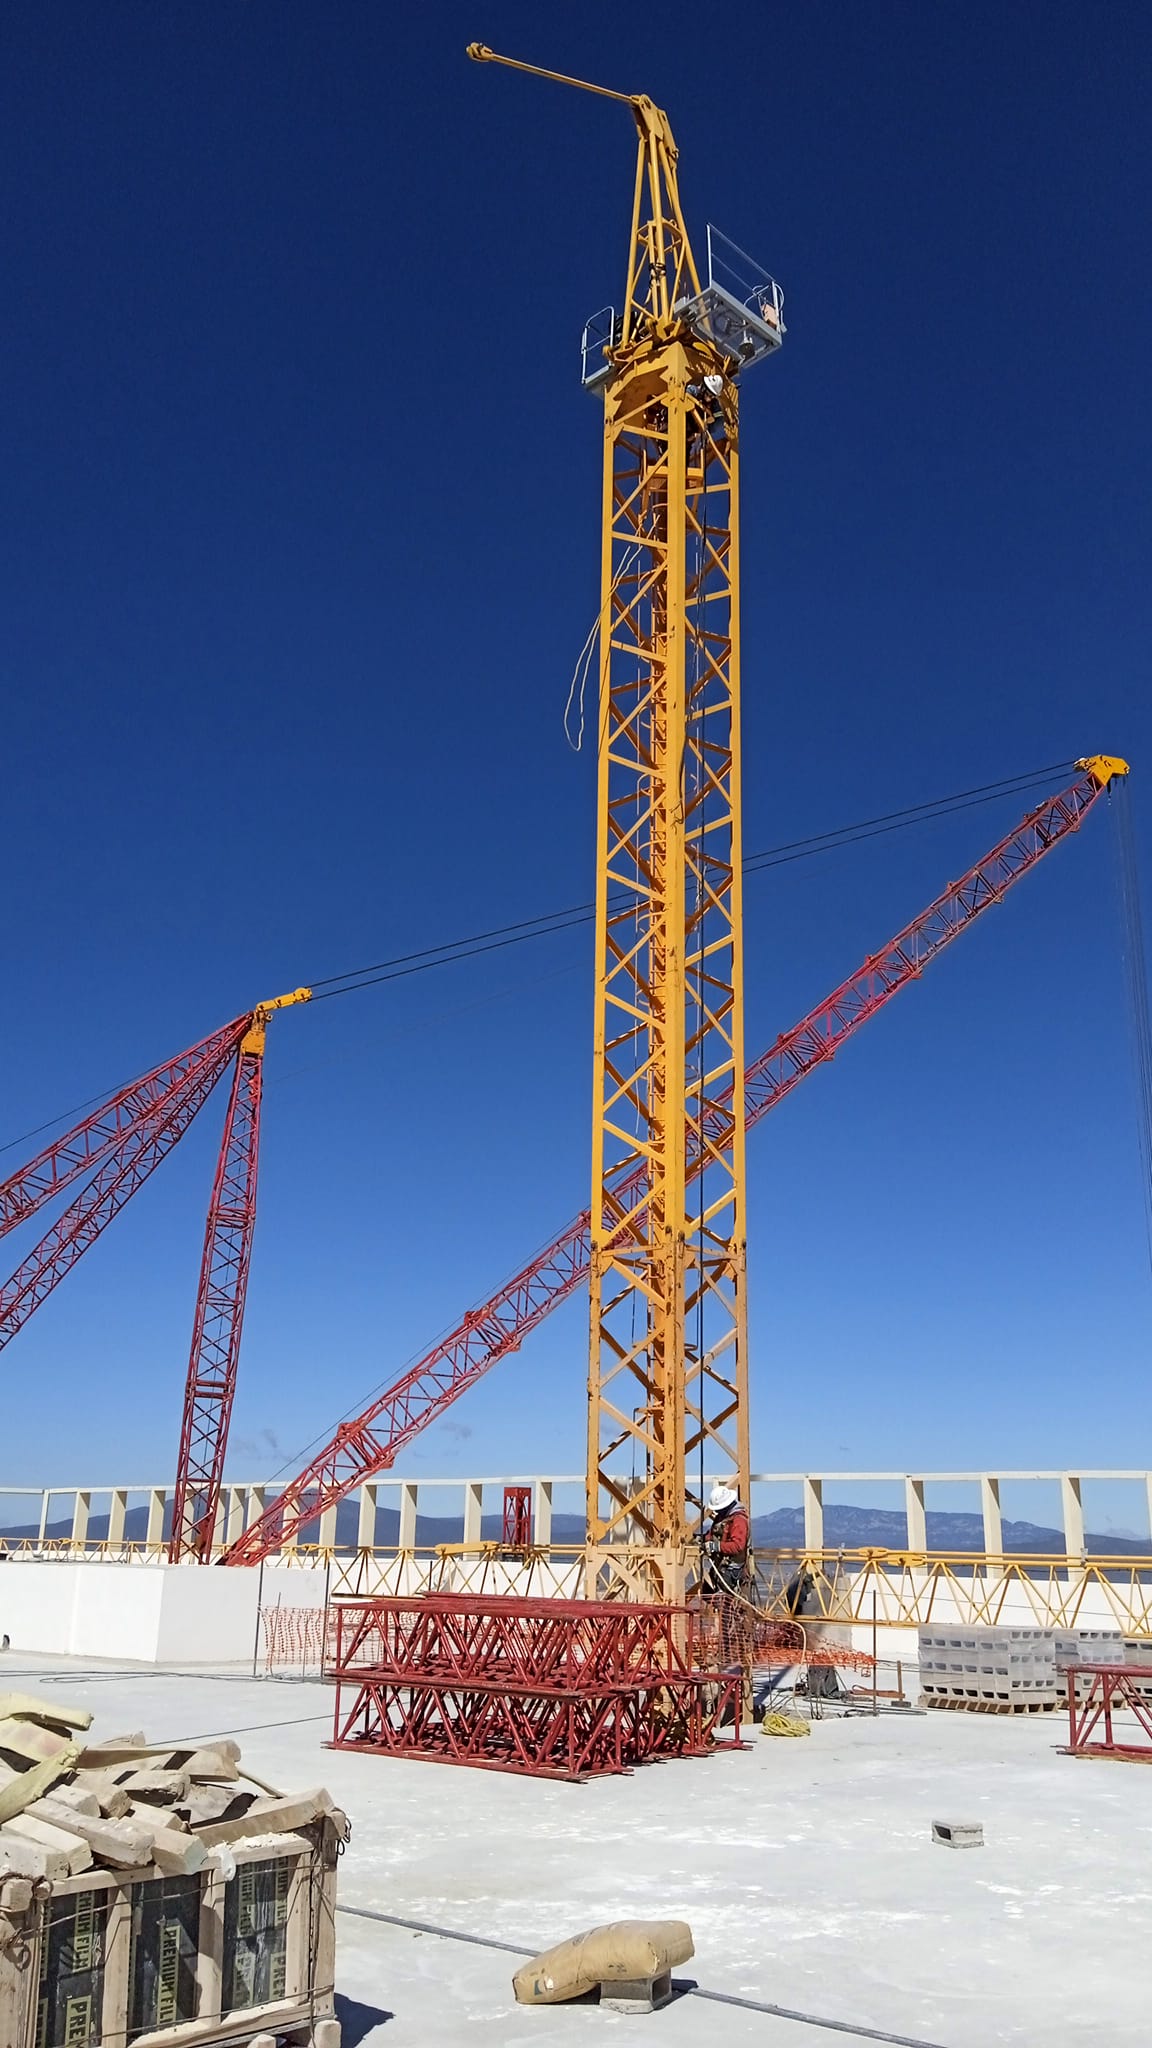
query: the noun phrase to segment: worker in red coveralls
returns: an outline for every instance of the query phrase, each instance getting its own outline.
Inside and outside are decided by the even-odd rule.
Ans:
[[[705,1590],[714,1593],[739,1593],[745,1588],[748,1576],[750,1544],[750,1516],[735,1487],[717,1481],[709,1497],[705,1530]]]

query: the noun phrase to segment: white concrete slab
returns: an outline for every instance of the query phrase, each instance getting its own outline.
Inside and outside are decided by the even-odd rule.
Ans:
[[[814,2017],[807,2024],[687,1999],[649,2020],[625,2020],[587,2007],[533,2011],[516,2008],[509,1988],[516,1957],[341,1914],[339,1980],[349,2027],[344,2048],[447,2048],[464,2038],[492,2048],[600,2043],[633,2026],[670,2048],[712,2038],[790,2048],[860,2040],[859,2027],[950,2048],[1147,2048],[1146,1958],[1152,1938],[1152,1770],[1060,1757],[1061,1722],[941,1717],[820,1722],[804,1740],[758,1740],[749,1752],[573,1787],[488,1773],[324,1752],[332,1695],[319,1684],[141,1670],[14,1656],[0,1659],[0,1684],[57,1689],[94,1709],[94,1733],[137,1724],[158,1740],[236,1733],[253,1770],[288,1789],[324,1781],[352,1814],[355,1834],[340,1875],[343,1903],[535,1948],[602,1919],[627,1915],[682,1915],[695,1928],[697,1959],[682,1972],[709,1989],[786,2006]],[[940,1816],[983,1823],[987,1846],[960,1856],[931,1842],[931,1822]]]

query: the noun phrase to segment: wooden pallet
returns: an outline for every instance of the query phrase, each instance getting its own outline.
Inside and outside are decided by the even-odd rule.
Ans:
[[[1068,1704],[1066,1700],[1058,1698],[1050,1701],[1024,1700],[1016,1703],[978,1698],[940,1697],[924,1693],[920,1700],[921,1707],[943,1711],[956,1711],[1014,1717],[1037,1717],[1057,1713]]]

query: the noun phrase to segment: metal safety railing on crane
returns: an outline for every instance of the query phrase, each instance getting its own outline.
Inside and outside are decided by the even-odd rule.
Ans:
[[[529,1335],[586,1280],[590,1269],[591,1216],[584,1210],[493,1296],[467,1313],[455,1330],[378,1395],[363,1413],[340,1423],[330,1438],[223,1557],[226,1565],[256,1564],[273,1554],[363,1483],[392,1465],[398,1453],[500,1360],[516,1351]],[[745,1070],[746,1129],[752,1127],[814,1069],[828,1062],[850,1037],[1041,861],[1052,848],[1075,831],[1116,777],[1128,775],[1127,762],[1098,754],[1078,761],[1079,776],[1067,787],[1034,808],[978,862]],[[688,1143],[695,1148],[701,1139],[690,1129]],[[711,1127],[706,1124],[702,1142],[711,1142]],[[628,1200],[635,1190],[616,1190]]]

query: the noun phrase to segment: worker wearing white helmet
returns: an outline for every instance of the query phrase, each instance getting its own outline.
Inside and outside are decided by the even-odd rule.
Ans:
[[[750,1546],[750,1516],[735,1487],[719,1481],[713,1487],[708,1501],[705,1530],[707,1568],[705,1581],[716,1591],[736,1591],[747,1576]]]

